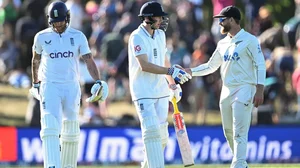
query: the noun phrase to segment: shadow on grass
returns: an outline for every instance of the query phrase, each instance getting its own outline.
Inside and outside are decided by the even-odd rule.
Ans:
[[[26,99],[27,100],[28,99],[26,95],[24,95],[18,94],[20,95],[16,94],[4,93],[0,93],[0,99],[2,97],[8,99],[18,100],[22,100]]]
[[[24,117],[10,116],[2,114],[1,115],[1,110],[0,113],[0,126],[26,126],[25,119]]]

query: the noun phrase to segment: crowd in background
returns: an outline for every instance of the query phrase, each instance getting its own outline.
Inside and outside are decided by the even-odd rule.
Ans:
[[[184,67],[193,67],[205,62],[209,59],[216,47],[216,43],[223,37],[219,32],[218,20],[213,20],[212,15],[218,14],[223,7],[230,5],[239,5],[243,12],[243,27],[248,31],[259,38],[266,62],[267,72],[267,77],[265,85],[265,103],[254,112],[254,123],[275,124],[288,115],[300,122],[300,80],[300,39],[300,0],[295,0],[291,5],[295,7],[295,13],[283,23],[275,23],[272,11],[265,5],[266,0],[161,0],[165,12],[169,13],[169,25],[166,32],[167,40],[168,56],[172,64],[178,64]],[[83,111],[82,123],[101,125],[108,115],[107,108],[112,101],[125,101],[131,104],[131,99],[128,87],[128,65],[127,44],[130,33],[139,26],[141,22],[137,16],[140,8],[147,0],[67,0],[66,2],[71,14],[70,26],[83,31],[88,39],[91,50],[100,72],[102,79],[108,81],[110,92],[108,100],[103,103],[82,103]],[[30,70],[32,53],[31,49],[34,35],[39,31],[49,26],[45,14],[48,0],[0,0],[0,82],[19,88],[31,88]],[[218,72],[202,77],[196,77],[182,86],[183,92],[183,97],[179,104],[182,111],[188,111],[193,113],[195,120],[200,113],[205,125],[205,116],[208,110],[219,110],[218,103],[221,85],[220,76]],[[89,96],[90,88],[95,81],[90,77],[83,61],[80,65],[81,80],[83,97]],[[32,110],[30,114],[30,125],[39,124],[39,120],[34,120],[39,110],[38,101],[31,98],[29,104]],[[213,6],[210,10],[205,10],[204,6],[207,1]],[[131,116],[124,115],[124,119],[131,120]]]

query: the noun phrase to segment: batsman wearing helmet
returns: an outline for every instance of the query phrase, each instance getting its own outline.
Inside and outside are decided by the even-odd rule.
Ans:
[[[137,111],[141,125],[142,135],[144,146],[144,162],[142,162],[142,168],[164,168],[164,159],[163,150],[167,143],[169,134],[168,133],[168,127],[167,118],[170,93],[174,93],[170,97],[176,96],[178,102],[180,100],[181,90],[179,85],[176,85],[174,79],[180,83],[184,83],[192,77],[188,74],[177,65],[170,66],[169,60],[166,57],[166,39],[164,30],[167,28],[167,13],[165,13],[162,7],[158,2],[151,1],[145,3],[140,10],[140,14],[138,15],[142,22],[141,24],[130,36],[128,47],[129,63],[129,76],[131,96]]]
[[[92,96],[86,100],[90,102],[99,101],[104,101],[108,94],[108,87],[105,81],[100,81],[99,73],[90,51],[86,37],[83,33],[68,26],[70,18],[70,14],[65,4],[60,1],[54,1],[48,7],[48,12],[47,16],[50,27],[37,33],[34,38],[32,64],[32,77],[33,85],[29,92],[35,97],[40,100],[41,114],[41,128],[40,135],[43,146],[44,168],[73,168],[77,167],[77,156],[80,131],[78,119],[80,104],[81,92],[79,82],[79,74],[78,69],[80,55],[86,63],[89,72],[92,77],[96,81],[91,90]]]
[[[219,41],[216,49],[208,62],[197,67],[186,69],[192,76],[203,76],[214,72],[220,67],[221,77],[223,82],[220,101],[219,103],[221,112],[223,131],[232,152],[233,156],[231,168],[247,168],[246,156],[248,136],[248,132],[250,127],[251,114],[253,107],[257,107],[263,103],[263,96],[264,84],[266,73],[265,60],[259,43],[256,37],[247,32],[243,29],[240,26],[241,15],[239,9],[234,6],[228,6],[221,10],[220,14],[213,17],[218,18],[222,34],[228,34],[225,38]]]

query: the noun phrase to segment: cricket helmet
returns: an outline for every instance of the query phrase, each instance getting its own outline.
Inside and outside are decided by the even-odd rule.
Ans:
[[[140,12],[138,16],[141,17],[148,17],[163,16],[167,16],[168,14],[164,12],[163,8],[160,3],[154,1],[150,1],[146,3],[141,7]]]
[[[52,2],[48,7],[48,12],[47,14],[48,22],[51,26],[53,24],[51,23],[57,22],[66,21],[66,23],[69,23],[70,21],[70,13],[66,6],[64,2],[58,1],[54,1],[56,2]]]
[[[164,10],[161,4],[157,2],[153,1],[148,1],[150,2],[147,2],[141,7],[140,12],[138,16],[141,20],[142,21],[144,21],[146,16],[147,17],[149,18],[149,21],[145,23],[152,25],[156,22],[152,17],[157,17],[162,16],[163,18],[163,22],[161,24],[160,29],[166,31],[166,30],[168,26],[168,22],[170,20],[166,17],[168,14],[164,12]]]

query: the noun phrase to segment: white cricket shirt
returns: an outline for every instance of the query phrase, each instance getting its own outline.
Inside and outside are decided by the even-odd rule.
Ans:
[[[193,76],[203,76],[214,72],[221,66],[220,72],[225,88],[229,88],[230,92],[229,95],[233,94],[238,88],[248,84],[253,85],[261,84],[264,85],[265,78],[266,74],[266,70],[265,61],[260,45],[256,37],[245,31],[242,29],[233,37],[227,36],[223,39],[219,41],[217,47],[215,51],[207,63],[201,65],[197,67],[191,69]]]
[[[32,48],[36,53],[41,55],[41,61],[39,69],[38,79],[41,81],[58,82],[70,82],[79,80],[79,56],[87,54],[91,52],[89,48],[87,40],[85,36],[82,32],[69,27],[61,34],[56,33],[52,28],[48,28],[41,31],[37,33],[34,39],[34,43]]]
[[[161,66],[165,66],[166,44],[166,39],[164,31],[159,29],[155,31],[153,38],[151,36],[141,24],[130,36],[128,47],[129,63],[129,78],[131,95],[133,101],[141,99],[153,99],[167,97],[169,96],[169,92],[168,85],[164,74],[155,74],[147,72],[142,71],[136,57],[141,56],[139,55],[146,54],[148,57],[148,62]]]

